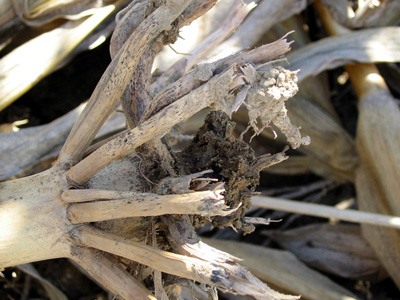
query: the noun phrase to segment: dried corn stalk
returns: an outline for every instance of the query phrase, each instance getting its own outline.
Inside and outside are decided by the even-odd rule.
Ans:
[[[284,102],[297,92],[295,73],[265,64],[289,50],[289,44],[283,39],[272,44],[230,56],[220,61],[196,67],[177,81],[172,80],[153,99],[149,95],[151,74],[150,70],[154,56],[153,50],[176,39],[179,28],[212,7],[213,1],[172,0],[165,3],[148,2],[140,25],[129,24],[126,42],[117,49],[113,60],[95,89],[88,103],[72,129],[55,165],[49,170],[27,178],[1,183],[1,228],[12,228],[6,231],[0,230],[0,266],[5,267],[28,262],[59,257],[72,258],[111,291],[126,299],[155,299],[153,294],[143,285],[143,281],[154,271],[157,296],[163,295],[172,289],[161,289],[160,271],[170,278],[169,282],[179,282],[179,278],[194,280],[228,292],[252,296],[257,299],[297,299],[275,292],[239,265],[237,258],[201,243],[192,226],[215,220],[220,226],[229,225],[246,228],[243,218],[246,202],[258,180],[258,170],[287,158],[283,154],[262,156],[256,159],[252,150],[245,142],[235,139],[232,134],[233,125],[227,117],[243,103],[248,106],[253,128],[257,131],[273,122],[284,131],[290,144],[295,148],[308,143],[286,116]],[[206,107],[219,111],[213,112],[186,152],[174,153],[161,139],[176,124]],[[121,98],[131,128],[85,155],[96,134]],[[126,16],[142,12],[135,4],[126,11]],[[196,154],[211,165],[203,165],[186,153]],[[199,140],[213,140],[203,154],[199,151],[204,145]],[[128,273],[139,264],[141,272],[135,277]],[[123,95],[131,83],[135,88],[129,96]],[[232,158],[237,149],[246,154]],[[263,101],[264,105],[261,111],[257,101]],[[157,216],[153,220],[147,216]]]

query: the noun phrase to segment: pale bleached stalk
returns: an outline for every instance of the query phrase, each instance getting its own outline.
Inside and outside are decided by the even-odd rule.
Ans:
[[[154,95],[168,84],[176,80],[180,80],[183,75],[188,72],[191,68],[214,48],[219,44],[236,29],[247,15],[256,5],[253,3],[245,5],[241,0],[237,1],[232,10],[218,30],[215,31],[199,44],[188,56],[181,59],[175,63],[165,72],[155,80],[151,87],[150,94]],[[162,98],[162,95],[157,95],[157,98]],[[153,103],[157,103],[156,99],[153,99]],[[179,87],[179,84],[175,85]],[[186,84],[184,86],[189,87]]]
[[[164,98],[166,97],[172,101],[179,98],[202,84],[208,79],[203,76],[195,76],[197,70],[193,70],[185,75],[183,75],[185,70],[185,61],[183,61],[178,65],[174,65],[153,82],[150,88],[150,95],[158,94],[154,98],[151,104],[152,107],[147,107],[145,114],[145,120],[154,113],[160,110],[160,107],[166,106],[168,102]],[[203,68],[207,66],[217,74],[234,63],[248,63],[259,64],[271,61],[287,53],[290,49],[291,42],[287,43],[286,35],[276,41],[251,50],[244,50],[228,56],[222,59],[212,63],[199,65]],[[158,104],[158,102],[162,102],[162,104]],[[158,106],[158,110],[154,108]]]
[[[82,226],[75,233],[75,238],[82,244],[127,258],[163,272],[186,278],[231,292],[247,295],[251,295],[259,300],[273,300],[298,299],[298,297],[285,295],[276,292],[271,289],[238,265],[234,264],[227,268],[228,264],[223,264],[213,263],[195,258],[168,252],[111,234],[99,230],[92,227]]]
[[[357,199],[360,209],[375,213],[391,214],[400,215],[400,207],[398,199],[400,192],[400,158],[399,154],[400,142],[400,111],[384,80],[374,65],[370,64],[363,64],[359,65],[348,65],[346,68],[359,99],[359,114],[357,126],[356,146],[359,157],[359,165],[356,171],[356,178]],[[376,227],[362,225],[363,235],[374,249],[379,259],[395,283],[400,287],[400,279],[398,268],[400,261],[400,238],[399,231],[391,229],[382,230]],[[328,30],[332,34],[342,34],[349,31],[337,24],[328,10],[317,0],[316,5]],[[386,43],[381,52],[373,47],[373,51],[367,52],[368,56],[373,56],[373,52],[380,53],[398,45],[395,39],[398,38],[398,34],[392,39],[388,36],[382,36],[382,42]],[[391,28],[381,28],[382,34]],[[367,46],[372,46],[370,41]],[[376,44],[379,48],[382,44]],[[395,27],[391,30],[400,29]]]
[[[190,279],[211,285],[223,288],[228,288],[233,285],[232,280],[224,269],[217,265],[197,259],[165,251],[111,234],[102,231],[91,227],[80,227],[76,233],[76,239],[81,243],[87,246],[105,251],[123,257],[127,258],[163,272]]]
[[[168,106],[145,122],[104,145],[91,154],[83,160],[71,168],[67,173],[72,183],[81,184],[85,182],[100,170],[115,160],[122,157],[141,145],[158,136],[161,136],[168,132],[174,125],[190,117],[202,109],[209,106],[214,102],[224,97],[230,97],[229,93],[232,88],[230,84],[233,80],[238,72],[237,67],[233,66],[219,75],[214,77],[209,81],[194,91]]]
[[[364,63],[397,62],[400,60],[400,27],[385,27],[383,28],[375,28],[363,29],[338,36],[333,36],[325,38],[307,45],[289,54],[287,58],[290,63],[289,69],[294,70],[302,69],[298,76],[299,83],[308,76],[317,75],[323,71],[333,69],[346,64],[357,62]]]
[[[140,59],[148,44],[159,35],[162,31],[170,29],[170,25],[181,13],[191,1],[189,0],[170,0],[167,4],[162,6],[144,20],[132,34],[118,54],[110,64],[97,85],[85,109],[73,128],[60,154],[59,162],[64,163],[75,162],[79,160],[92,141],[95,135],[112,111],[125,90]]]
[[[164,219],[168,225],[170,233],[169,237],[171,244],[183,254],[192,256],[205,261],[215,263],[224,268],[234,280],[233,290],[238,293],[241,294],[253,296],[256,300],[291,299],[298,299],[297,296],[284,295],[274,291],[262,282],[248,271],[238,264],[239,259],[227,253],[211,247],[200,241],[192,226],[188,217],[183,215],[181,218],[172,217]]]
[[[77,202],[86,202],[96,200],[109,200],[126,199],[138,197],[142,197],[148,195],[153,195],[148,193],[142,193],[127,191],[114,191],[110,190],[90,189],[77,189],[73,190],[68,190],[64,191],[61,195],[62,200],[66,202],[72,203]]]
[[[147,289],[122,267],[118,261],[113,257],[100,251],[87,248],[74,246],[72,253],[72,259],[82,267],[95,279],[113,293],[126,299],[149,300],[158,300]]]
[[[251,200],[253,205],[259,207],[276,210],[325,218],[331,218],[356,223],[375,225],[400,229],[400,217],[394,216],[389,216],[380,214],[363,212],[355,210],[350,210],[348,209],[344,210],[324,205],[307,203],[291,200],[276,198],[265,196],[253,196]]]
[[[273,25],[292,16],[302,11],[307,6],[307,1],[303,0],[272,0],[268,1],[263,1],[258,5],[235,33],[225,41],[215,48],[210,56],[211,59],[221,58],[226,55],[240,50],[245,48],[252,47],[256,44]]]
[[[201,42],[202,43],[191,52],[189,57],[183,58],[186,62],[184,73],[186,73],[199,61],[213,49],[219,44],[237,28],[252,9],[256,6],[254,2],[247,4],[239,0],[238,0],[232,9],[232,10],[218,30],[214,32]]]
[[[233,256],[228,253],[218,250],[202,242],[196,232],[188,216],[167,216],[163,219],[168,226],[169,232],[168,238],[171,245],[181,253],[181,254],[190,256],[213,263],[238,263],[241,259]]]
[[[197,192],[186,194],[176,194],[168,195],[146,194],[144,193],[126,198],[115,200],[109,200],[71,204],[67,209],[67,213],[69,218],[73,224],[81,223],[102,221],[120,218],[134,217],[157,216],[169,214],[194,214],[211,216],[216,215],[225,216],[230,214],[235,210],[228,210],[222,195],[223,190],[218,190],[214,192],[210,191]]]

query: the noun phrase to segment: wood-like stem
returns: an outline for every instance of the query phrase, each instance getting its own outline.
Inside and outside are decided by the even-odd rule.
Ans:
[[[326,218],[334,218],[340,220],[357,223],[388,227],[400,229],[400,217],[391,216],[379,214],[363,212],[349,209],[343,210],[325,205],[305,203],[298,201],[276,198],[265,196],[253,196],[251,201],[254,206],[270,209],[319,217]]]
[[[262,156],[258,157],[256,161],[253,166],[258,172],[273,165],[275,165],[289,158],[284,152],[285,150],[282,152],[271,155],[271,154],[260,155]]]
[[[182,216],[182,219],[172,218],[165,218],[169,228],[170,234],[170,241],[178,251],[186,255],[198,258],[207,262],[212,262],[217,264],[225,269],[233,279],[233,290],[240,294],[250,295],[259,300],[264,299],[274,300],[281,299],[299,299],[295,296],[284,295],[274,291],[238,264],[239,259],[227,253],[211,247],[200,241],[191,224],[187,216]]]
[[[88,103],[80,117],[74,126],[60,154],[59,161],[62,163],[78,161],[91,143],[95,135],[112,111],[125,90],[132,75],[135,70],[138,63],[148,44],[153,40],[164,30],[170,29],[170,25],[192,1],[188,0],[175,0],[169,2],[159,8],[141,23],[137,29],[133,32],[123,47],[109,66],[97,85]]]
[[[109,200],[71,204],[67,210],[69,218],[73,224],[88,222],[102,221],[120,218],[150,216],[158,216],[168,214],[195,214],[212,216],[213,215],[228,215],[234,211],[228,209],[221,194],[222,190],[218,190],[214,192],[210,191],[197,192],[186,194],[181,194],[163,195],[140,193],[133,194],[128,197],[115,200]]]
[[[76,239],[82,244],[127,258],[163,272],[190,279],[207,284],[224,288],[229,288],[233,285],[232,280],[223,268],[213,264],[197,259],[165,251],[114,235],[102,231],[94,228],[85,226],[78,229],[76,233]]]
[[[123,134],[99,148],[82,161],[71,168],[67,173],[71,181],[78,184],[84,183],[100,170],[115,160],[122,157],[141,145],[157,136],[161,136],[168,132],[174,125],[188,118],[202,109],[209,106],[215,101],[224,97],[229,97],[231,88],[230,84],[233,80],[238,72],[235,65],[219,75],[216,76],[193,92],[183,97],[167,107],[144,123]]]
[[[150,94],[155,94],[157,90],[160,91],[153,100],[152,105],[159,108],[150,107],[146,110],[145,114],[147,118],[159,110],[166,105],[163,99],[165,97],[171,98],[178,95],[184,95],[202,84],[208,79],[198,75],[198,70],[195,69],[183,76],[185,69],[186,61],[182,61],[177,65],[175,65],[161,75],[150,87]],[[287,42],[286,35],[276,41],[251,50],[247,50],[241,51],[212,63],[198,65],[202,69],[208,68],[217,74],[230,66],[235,63],[241,64],[248,63],[258,64],[267,62],[275,59],[283,55],[289,51],[291,43]],[[155,100],[162,101],[162,104],[158,104]]]
[[[158,300],[146,288],[122,267],[116,259],[111,256],[100,251],[82,247],[75,246],[72,255],[72,259],[87,271],[95,279],[113,293],[125,299],[152,300]]]

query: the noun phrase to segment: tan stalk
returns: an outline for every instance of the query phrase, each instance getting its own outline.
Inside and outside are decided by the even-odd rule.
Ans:
[[[365,224],[400,229],[400,217],[379,214],[377,213],[370,213],[348,209],[340,209],[325,205],[305,203],[298,201],[284,199],[265,196],[252,196],[252,203],[254,206],[293,213],[325,218],[331,218],[356,223]]]
[[[278,250],[250,244],[224,240],[204,239],[205,242],[216,248],[244,258],[242,264],[260,279],[274,287],[296,294],[300,294],[304,299],[319,300],[360,300],[356,296],[324,275],[309,267],[298,259],[295,255],[288,251]]]
[[[73,128],[60,154],[59,159],[60,163],[73,163],[78,161],[91,143],[95,135],[112,111],[125,90],[134,71],[139,61],[149,42],[154,39],[164,30],[170,29],[172,20],[175,20],[191,1],[189,0],[169,0],[167,4],[160,7],[140,24],[138,28],[134,31],[118,54],[113,60],[103,75],[96,87],[85,109]]]
[[[129,197],[116,200],[108,200],[92,202],[78,203],[70,205],[67,210],[68,216],[73,224],[88,222],[93,222],[102,221],[120,218],[150,216],[158,216],[168,214],[195,214],[211,216],[214,215],[220,215],[222,216],[231,214],[234,211],[227,210],[229,207],[225,205],[223,198],[220,194],[224,189],[214,192],[210,191],[198,192],[187,194],[165,195],[149,194],[144,193]]]
[[[288,43],[286,38],[288,33],[281,38],[269,44],[264,45],[254,49],[242,51],[228,56],[210,64],[211,69],[215,69],[218,71],[222,70],[233,63],[246,63],[251,62],[255,64],[271,61],[286,53],[290,50],[290,46],[291,42]],[[185,60],[179,65],[174,65],[160,76],[150,87],[150,93],[154,94],[158,91],[160,91],[155,97],[152,105],[155,105],[155,99],[161,101],[163,98],[163,94],[172,97],[168,94],[174,92],[173,87],[177,87],[173,85],[168,86],[174,82],[181,89],[187,88],[187,81],[191,82],[192,85],[196,85],[196,87],[200,85],[198,81],[205,80],[204,75],[196,77],[197,76],[188,77],[184,76],[179,78],[180,75],[184,74],[185,68]],[[191,71],[196,73],[196,68]],[[192,89],[188,89],[189,92]],[[149,107],[147,110],[151,110]]]
[[[76,165],[71,168],[68,172],[69,179],[74,183],[81,184],[85,182],[100,170],[115,160],[127,154],[144,143],[157,136],[161,137],[166,133],[176,124],[188,118],[205,107],[210,106],[213,102],[217,100],[216,97],[228,97],[232,88],[231,83],[236,76],[235,74],[237,67],[233,66],[223,73],[214,77],[205,84],[194,91],[168,106],[162,111],[128,132],[109,142],[98,149]],[[219,93],[214,93],[216,88]]]
[[[308,1],[300,0],[302,1],[294,0],[274,0],[272,1],[262,1],[258,6],[243,23],[237,31],[230,37],[213,50],[210,56],[213,59],[220,58],[247,47],[254,47],[256,44],[271,27],[275,24],[290,17],[290,16],[300,13],[306,6]]]
[[[117,260],[111,256],[100,251],[76,246],[72,252],[72,259],[82,267],[100,283],[116,295],[120,296],[124,299],[153,300],[158,300],[147,289],[125,270]]]
[[[1,196],[0,207],[0,268],[31,262],[62,257],[69,257],[69,247],[66,241],[67,233],[72,228],[65,216],[65,207],[60,200],[59,196],[62,183],[60,175],[63,172],[54,168],[39,174],[18,180],[0,183]],[[37,187],[35,192],[32,187]]]
[[[182,73],[183,74],[188,72],[198,62],[211,51],[214,47],[218,45],[238,27],[249,13],[252,10],[256,7],[255,3],[246,4],[241,1],[236,1],[232,9],[229,14],[219,28],[209,35],[186,57],[182,58],[171,67],[169,69],[166,73],[161,76],[162,78],[157,79],[157,82],[162,82],[165,76],[169,74],[178,72],[178,74]]]
[[[232,273],[223,265],[213,263],[195,258],[164,251],[130,240],[125,239],[90,227],[81,227],[75,233],[76,239],[81,243],[87,246],[103,250],[141,263],[167,273],[187,278],[241,294],[246,294],[254,296],[257,299],[273,300],[278,299],[299,299],[295,296],[289,296],[274,292],[255,278],[248,278],[248,274],[243,274],[243,271],[239,274]]]
[[[130,240],[101,231],[92,227],[83,226],[79,228],[75,233],[76,239],[84,245],[98,249],[124,257],[143,264],[155,269],[161,270],[163,272],[190,279],[200,282],[221,287],[232,287],[232,280],[222,268],[208,262],[200,261],[194,258],[187,257],[155,248]]]
[[[360,160],[360,165],[356,172],[356,183],[358,204],[360,208],[371,212],[400,215],[400,208],[398,200],[400,193],[400,159],[399,155],[400,143],[400,111],[389,91],[383,79],[374,65],[354,65],[346,67],[359,99],[359,118],[358,122],[356,144]],[[400,276],[398,270],[400,263],[400,232],[388,229],[383,230],[364,225],[363,230],[364,235],[376,252],[381,261],[396,284],[400,287]],[[341,34],[347,31],[335,22],[327,9],[318,1],[316,5],[331,34]]]
[[[166,4],[155,10],[138,26],[118,53],[98,85],[88,105],[73,129],[63,149],[58,162],[49,170],[28,178],[1,183],[0,223],[0,268],[22,263],[61,257],[72,258],[82,266],[107,287],[124,298],[129,299],[136,293],[144,299],[151,299],[152,295],[141,287],[119,265],[113,269],[116,260],[97,251],[102,250],[124,257],[149,266],[155,270],[159,280],[161,271],[208,284],[213,287],[262,299],[297,299],[275,292],[237,264],[237,259],[207,247],[202,248],[213,254],[217,254],[217,261],[223,261],[223,265],[197,258],[201,243],[196,242],[191,249],[193,257],[176,254],[167,242],[159,244],[172,252],[164,251],[147,245],[150,218],[127,218],[143,208],[133,207],[132,202],[149,201],[153,204],[146,207],[153,212],[158,202],[164,212],[178,213],[199,212],[195,208],[180,204],[176,206],[176,200],[197,201],[196,196],[205,197],[207,214],[225,205],[219,190],[191,192],[190,188],[207,185],[211,181],[210,187],[218,186],[212,179],[202,178],[207,171],[175,178],[167,189],[162,189],[167,185],[165,181],[152,177],[142,162],[155,153],[162,157],[169,152],[167,148],[157,148],[157,141],[153,144],[142,144],[159,138],[178,122],[188,118],[206,106],[232,114],[233,103],[240,106],[242,98],[236,99],[236,93],[243,88],[251,101],[253,117],[261,113],[269,122],[267,110],[257,109],[257,104],[265,102],[266,106],[279,104],[278,109],[271,114],[271,120],[279,122],[283,129],[290,133],[290,142],[296,147],[307,142],[290,122],[285,114],[284,102],[297,91],[296,75],[281,68],[275,69],[281,76],[276,86],[268,87],[261,86],[272,74],[255,68],[261,63],[268,63],[267,57],[275,58],[289,50],[289,44],[284,40],[250,51],[246,51],[214,64],[197,68],[187,79],[200,82],[171,101],[150,112],[149,118],[131,130],[103,145],[70,169],[70,165],[80,160],[98,130],[126,89],[128,82],[133,73],[139,84],[144,84],[148,75],[138,78],[137,66],[148,66],[149,62],[139,61],[143,54],[158,37],[174,36],[173,30],[163,36],[156,33],[170,29],[169,23],[185,17],[180,13],[189,2],[178,0]],[[88,220],[87,215],[96,214],[100,210],[106,210],[107,217],[95,217],[99,222],[92,227],[72,224],[71,219],[80,214],[78,222]],[[212,2],[194,1],[198,11],[191,5],[192,10],[183,23],[188,22]],[[120,191],[149,192],[153,189],[162,196],[147,194],[148,198]],[[96,191],[67,191],[72,187],[77,188],[83,183]],[[174,237],[178,249],[187,249]],[[189,232],[193,229],[192,224],[176,223],[186,226]],[[136,156],[134,152],[139,146],[142,153]],[[165,163],[174,171],[172,160]],[[139,111],[134,111],[135,117],[141,117]],[[142,104],[147,105],[150,98],[143,100]],[[269,88],[275,88],[275,92],[270,95]],[[184,240],[188,238],[187,234],[181,233]],[[104,221],[111,216],[118,219]],[[149,14],[153,5],[148,4]],[[158,170],[167,173],[169,169]],[[177,167],[176,173],[183,172]]]

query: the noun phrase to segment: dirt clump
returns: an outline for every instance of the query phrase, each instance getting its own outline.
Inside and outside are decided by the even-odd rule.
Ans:
[[[177,157],[179,161],[177,165],[181,166],[180,174],[188,174],[208,170],[214,170],[211,176],[224,183],[226,204],[231,208],[238,208],[235,212],[227,216],[217,216],[210,219],[197,216],[193,219],[194,224],[198,226],[210,221],[213,226],[220,227],[232,226],[238,229],[242,229],[244,233],[249,233],[254,230],[254,226],[245,222],[244,217],[246,211],[251,205],[250,200],[251,194],[255,189],[259,182],[259,174],[252,166],[256,160],[254,150],[247,143],[236,138],[233,133],[235,127],[235,123],[229,120],[228,115],[221,111],[213,111],[206,118],[203,126],[201,127],[192,141]]]

